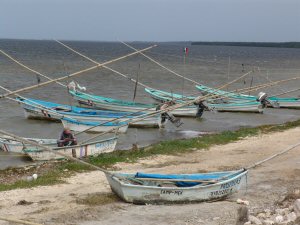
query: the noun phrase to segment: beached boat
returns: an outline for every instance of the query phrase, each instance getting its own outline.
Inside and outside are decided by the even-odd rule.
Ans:
[[[104,124],[98,122],[94,122],[82,121],[66,118],[61,118],[62,123],[65,128],[68,128],[73,131],[80,132],[86,131],[87,132],[97,132],[101,133],[104,132],[108,132],[110,131],[114,133],[118,132],[119,133],[126,133],[128,127],[128,123],[124,122],[107,122]]]
[[[94,95],[89,94],[77,91],[69,90],[69,93],[72,95],[74,99],[78,101],[79,105],[82,106],[92,108],[109,110],[118,111],[122,111],[135,112],[144,110],[147,112],[152,112],[156,111],[156,109],[157,105],[153,104],[148,104],[140,103],[125,101]],[[188,117],[196,117],[198,112],[198,108],[191,104],[191,106],[178,108],[170,112],[175,116]]]
[[[254,100],[258,98],[257,96],[249,95],[242,94],[233,92],[229,92],[208,87],[204,85],[196,85],[196,88],[204,95],[209,94],[213,94],[218,96],[223,97],[234,99],[245,100]],[[300,109],[300,99],[298,98],[292,98],[276,97],[267,97],[269,103],[275,103],[273,104],[266,104],[270,107],[273,107],[279,105],[280,108],[289,108]]]
[[[1,136],[0,139],[0,146],[3,151],[9,152],[13,152],[20,153],[26,148],[34,149],[38,149],[40,148],[30,145],[24,144],[14,140],[14,139],[9,137],[3,136]],[[26,138],[24,139],[29,140],[38,144],[40,144],[49,147],[56,147],[57,145],[57,140],[55,139],[48,139],[30,138]]]
[[[106,173],[106,176],[112,190],[114,192],[122,199],[126,202],[141,204],[150,203],[172,203],[196,202],[212,200],[223,199],[236,192],[240,189],[242,184],[246,181],[247,172],[246,168],[241,170],[233,171],[196,174],[177,174],[173,175],[167,174],[122,173]]]
[[[110,152],[114,151],[117,141],[117,137],[113,137],[105,139],[74,146],[57,147],[57,140],[53,139],[47,139],[25,138],[28,140],[33,141],[39,144],[52,148],[53,151],[57,151],[58,153],[62,153],[71,157],[81,158],[90,156],[94,156],[98,155],[102,153]],[[25,144],[7,137],[0,137],[0,143],[1,147],[4,151],[22,153],[26,154],[34,160],[40,161],[55,160],[64,159],[64,157],[49,151],[45,151],[40,148],[36,146]]]
[[[215,110],[221,112],[247,112],[262,113],[264,109],[264,106],[259,102],[255,100],[239,101],[234,101],[226,103],[210,103],[209,99],[206,101],[208,101],[206,105],[209,109]],[[170,101],[172,100],[181,103],[187,101],[191,101],[189,100],[194,98],[193,97],[181,95],[180,94],[172,93],[167,92],[159,90],[147,88],[145,88],[145,90],[149,95],[155,99],[160,101],[161,102]]]
[[[137,117],[141,117],[146,114],[144,113],[121,112],[117,111],[95,110],[67,105],[59,104],[51,102],[28,98],[28,99],[17,98],[21,105],[24,110],[25,117],[29,119],[42,119],[58,121],[64,117],[69,117],[80,121],[101,122],[108,121],[116,119],[121,122],[136,118]],[[146,118],[143,120],[136,122],[129,122],[129,127],[150,128],[159,128],[161,124],[161,115],[155,115],[152,117]]]

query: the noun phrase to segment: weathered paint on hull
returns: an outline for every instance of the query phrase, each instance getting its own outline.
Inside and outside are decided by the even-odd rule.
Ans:
[[[92,143],[87,143],[86,145],[78,146],[72,146],[61,148],[53,148],[53,150],[67,155],[70,157],[78,158],[82,158],[90,156],[95,156],[100,154],[114,151],[117,142],[117,138],[113,138],[109,139]],[[60,159],[64,159],[64,157],[62,156],[49,151],[39,151],[27,149],[23,151],[30,156],[33,160],[38,161],[56,160]]]
[[[203,186],[199,185],[191,187],[166,187],[150,186],[136,185],[125,183],[121,181],[116,177],[109,174],[105,174],[110,185],[113,192],[114,192],[122,199],[126,202],[133,203],[143,204],[148,203],[176,203],[197,202],[206,201],[225,198],[231,195],[239,190],[241,186],[246,180],[247,171],[244,172],[230,179],[222,181],[218,183]]]
[[[115,138],[110,138],[98,141],[87,143],[85,145],[77,146],[69,146],[61,148],[57,148],[57,140],[53,139],[34,139],[28,138],[28,140],[36,140],[38,143],[50,148],[55,151],[66,154],[71,157],[81,158],[90,156],[94,156],[103,153],[115,151],[114,150],[117,143],[117,137],[113,137]],[[26,154],[34,160],[43,160],[41,161],[64,159],[64,157],[60,155],[53,153],[49,151],[44,151],[40,148],[36,146],[28,145],[23,145],[22,143],[15,141],[5,141],[5,142],[0,139],[1,148],[5,151],[11,152],[22,153]],[[42,142],[37,140],[44,140],[48,144],[42,144]]]

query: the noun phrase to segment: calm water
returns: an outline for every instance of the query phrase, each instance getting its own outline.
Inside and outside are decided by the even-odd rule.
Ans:
[[[150,50],[147,54],[163,64],[181,74],[210,86],[218,86],[236,78],[254,68],[260,67],[260,72],[257,71],[244,79],[229,87],[229,90],[246,87],[250,85],[252,79],[254,85],[271,80],[277,80],[295,77],[300,75],[300,49],[259,48],[239,47],[203,46],[191,46],[185,43],[158,43],[158,47]],[[263,124],[273,124],[298,119],[300,115],[300,110],[267,109],[264,114],[224,113],[205,112],[202,119],[198,120],[192,119],[183,119],[184,125],[177,129],[170,125],[164,130],[152,129],[129,129],[128,133],[120,136],[117,149],[126,149],[132,146],[132,142],[142,146],[162,140],[178,138],[186,138],[196,136],[203,132],[212,132],[238,128],[244,126],[255,126]],[[94,65],[93,64],[52,41],[42,41],[0,40],[0,48],[13,56],[25,64],[53,78],[59,77]],[[110,67],[134,78],[140,73],[139,80],[151,87],[167,91],[195,95],[197,92],[193,84],[183,80],[166,71],[139,55],[109,65]],[[24,118],[22,109],[16,103],[6,100],[0,100],[0,120],[1,128],[21,136],[28,137],[57,138],[62,128],[62,124],[43,121],[28,120]],[[118,75],[104,69],[98,69],[74,78],[80,85],[87,87],[88,91],[100,95],[127,100],[132,100],[133,96],[134,84]],[[67,44],[97,61],[102,62],[130,53],[130,49],[122,44],[105,42],[74,42],[68,41]],[[36,84],[36,75],[20,67],[0,54],[0,85],[12,90]],[[56,84],[51,85],[25,93],[22,96],[47,100],[60,103],[75,104],[67,94],[66,90]],[[19,165],[29,162],[23,158],[13,155],[0,154],[0,168]],[[299,81],[294,81],[281,86],[264,90],[271,94],[276,94],[283,91],[299,87]],[[138,87],[136,102],[155,102],[144,92],[142,87]],[[184,66],[182,50],[184,46],[189,46],[189,55]],[[132,43],[137,48],[143,48],[153,44],[145,43]],[[299,91],[291,95],[298,96]],[[140,72],[138,69],[140,63]]]

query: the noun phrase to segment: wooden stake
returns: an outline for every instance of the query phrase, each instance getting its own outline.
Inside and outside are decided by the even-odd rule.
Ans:
[[[202,84],[196,81],[189,78],[185,77],[174,71],[168,68],[155,60],[147,55],[141,52],[140,54],[142,55],[154,63],[163,68],[171,73],[175,75],[191,82],[198,85],[202,85]],[[122,43],[133,50],[137,51],[139,50],[126,43],[121,41],[121,43]],[[219,88],[217,89],[222,89],[233,83],[237,81],[237,80],[234,80],[234,81],[227,83],[226,84],[221,87],[223,88]],[[242,77],[246,76],[252,72],[252,71],[249,72],[241,76],[238,80],[242,78]]]
[[[201,85],[201,84],[197,82],[187,78],[181,75],[162,65],[158,62],[148,56],[143,53],[139,53],[141,54],[150,60],[155,63],[172,73],[184,79],[186,79],[194,83]],[[79,52],[75,50],[69,46],[57,40],[56,40],[57,42],[71,51],[96,64],[100,64],[98,62]],[[230,82],[227,83],[219,87],[218,88],[218,89],[222,89],[228,86],[229,85],[234,83],[253,72],[251,71],[248,72]],[[124,74],[121,73],[115,70],[110,68],[110,67],[105,66],[103,67],[126,78],[133,82],[137,82],[136,80],[130,78]],[[152,88],[140,82],[137,83],[140,85],[146,88],[150,88],[150,89]],[[127,44],[123,42],[121,42],[135,51],[139,51],[138,50]],[[193,96],[196,97],[198,96]]]
[[[83,54],[79,52],[67,45],[57,40],[54,40],[66,48],[75,53],[86,59],[91,62],[97,65],[101,65],[100,63]],[[127,79],[132,82],[137,83],[142,86],[146,88],[150,88],[150,87],[132,78],[131,78],[124,74],[109,67],[105,65],[105,66],[102,67],[113,72]]]
[[[140,67],[140,63],[139,62],[138,69],[137,76],[135,84],[134,90],[133,103],[135,101],[137,89],[137,86],[139,82]]]

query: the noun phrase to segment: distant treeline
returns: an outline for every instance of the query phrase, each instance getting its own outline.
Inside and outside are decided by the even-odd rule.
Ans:
[[[192,42],[191,45],[205,45],[224,46],[238,46],[255,47],[267,47],[286,48],[300,48],[300,42]]]

